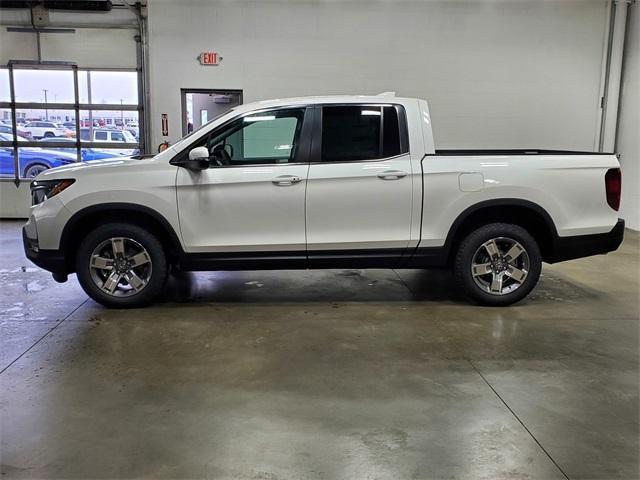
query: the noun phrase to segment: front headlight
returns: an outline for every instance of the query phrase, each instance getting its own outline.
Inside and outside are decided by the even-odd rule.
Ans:
[[[49,180],[33,181],[30,185],[32,201],[32,205],[37,205],[54,196],[66,189],[75,182],[75,179],[62,179],[60,180]]]

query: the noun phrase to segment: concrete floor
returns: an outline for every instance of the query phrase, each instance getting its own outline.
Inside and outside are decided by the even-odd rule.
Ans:
[[[443,272],[398,271],[228,272],[177,275],[171,279],[164,302],[147,309],[128,311],[107,310],[85,297],[74,277],[60,285],[23,258],[17,222],[0,223],[1,270],[1,478],[135,478],[342,479],[468,478],[473,479],[582,478],[639,478],[639,235],[629,231],[623,247],[614,254],[545,267],[540,284],[532,296],[517,306],[501,309],[469,306],[457,295],[450,275]]]

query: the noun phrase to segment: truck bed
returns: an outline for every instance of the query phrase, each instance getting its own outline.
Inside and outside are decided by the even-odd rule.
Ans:
[[[607,152],[592,152],[582,151],[560,150],[530,149],[443,149],[441,150],[435,149],[435,155],[461,156],[506,155],[613,155],[613,153]]]

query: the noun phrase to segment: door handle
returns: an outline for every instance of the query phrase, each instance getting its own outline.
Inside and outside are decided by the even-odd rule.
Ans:
[[[379,179],[386,180],[397,180],[407,176],[407,173],[403,171],[397,170],[389,170],[382,172],[377,175]]]
[[[275,185],[280,186],[289,186],[293,185],[302,181],[300,177],[291,175],[282,175],[272,179],[272,183]]]

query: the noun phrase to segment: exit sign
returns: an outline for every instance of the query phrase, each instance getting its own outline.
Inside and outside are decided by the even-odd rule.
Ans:
[[[219,65],[222,58],[217,52],[202,52],[198,58],[201,65]]]

